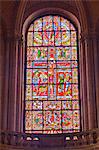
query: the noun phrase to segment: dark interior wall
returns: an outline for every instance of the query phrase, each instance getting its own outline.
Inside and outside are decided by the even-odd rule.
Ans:
[[[5,45],[4,41],[3,30],[1,30],[2,26],[1,28],[2,25],[0,25],[0,50],[1,48],[0,54],[0,107],[1,105],[0,109],[1,107],[0,112],[0,118],[2,118],[2,114],[1,116],[2,112],[1,114],[2,111],[3,101],[1,101],[3,99],[2,95],[4,95],[4,88],[3,83],[4,85],[3,81],[5,81],[4,77],[6,76],[4,76],[5,72],[5,63],[3,57],[4,59],[5,54],[5,50],[4,43]],[[0,126],[1,128],[1,123]]]
[[[15,76],[13,75],[15,70],[14,71],[15,63],[13,59],[12,59],[15,55],[14,49],[13,45],[8,51],[7,42],[9,45],[9,37],[12,41],[14,37],[15,39],[15,30],[17,22],[17,18],[19,13],[19,9],[21,11],[24,11],[19,8],[22,1],[16,0],[1,0],[0,3],[0,17],[2,18],[0,21],[0,66],[1,69],[0,74],[0,97],[1,107],[1,111],[0,115],[2,121],[6,123],[3,116],[4,114],[7,115],[8,111],[6,111],[7,107],[5,105],[5,100],[7,103],[8,98],[8,96],[10,101],[13,100],[13,91],[14,93],[16,89],[13,88],[14,83],[14,81],[12,86],[12,80],[9,86],[9,75],[10,73],[10,78],[11,80],[13,76],[13,81]],[[88,29],[97,33],[97,36],[99,36],[99,1],[97,0],[90,1],[84,0],[86,1],[80,0],[73,0],[75,1],[69,0],[57,0],[59,1],[53,0],[55,1],[49,0],[36,0],[38,1],[32,0],[25,0],[26,4],[25,5],[24,12],[22,17],[23,17],[21,21],[24,23],[25,19],[30,15],[32,11],[34,11],[38,9],[50,7],[59,7],[64,8],[74,14],[80,21],[81,24],[81,18],[79,10],[79,8],[83,6],[83,9],[85,9],[80,11],[84,12],[88,22]],[[99,97],[99,79],[98,77],[99,73],[98,64],[96,67],[96,72],[97,72],[96,76],[97,80],[96,79],[97,85],[97,95],[95,96]],[[10,86],[12,89],[12,94],[10,91],[10,95],[9,97]],[[98,48],[97,53],[98,55],[95,57],[99,56],[99,50]],[[11,66],[13,71],[11,73]],[[97,105],[99,105],[99,102],[97,102]],[[2,113],[3,110],[6,113]],[[82,19],[83,17],[83,13],[82,14]],[[99,61],[96,63],[99,64]],[[10,72],[9,69],[8,69],[10,66]],[[98,39],[98,43],[99,45],[99,41]],[[3,128],[3,127],[4,126],[0,127]],[[9,57],[10,54],[10,59]]]

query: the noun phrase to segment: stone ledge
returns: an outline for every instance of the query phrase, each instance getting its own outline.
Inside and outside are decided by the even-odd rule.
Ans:
[[[65,147],[67,148],[63,147],[55,147],[47,148],[49,147],[45,148],[47,147],[43,148],[39,148],[41,147],[37,148],[36,147],[34,148],[26,147],[12,146],[4,144],[0,144],[0,150],[99,150],[99,144],[95,144],[83,146],[77,146],[76,148],[70,147]]]

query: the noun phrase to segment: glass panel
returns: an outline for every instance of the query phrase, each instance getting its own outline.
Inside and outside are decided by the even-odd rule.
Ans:
[[[32,101],[26,101],[25,105],[25,109],[28,110],[32,110]]]
[[[44,110],[60,110],[61,108],[61,101],[44,101]]]
[[[74,99],[78,99],[78,85],[74,84],[72,84],[72,98]]]
[[[25,114],[25,129],[28,130],[32,130],[32,111],[26,111]]]
[[[56,60],[56,52],[55,48],[51,47],[49,47],[48,50],[48,60]],[[49,63],[50,63],[50,62],[49,61]]]
[[[26,85],[26,100],[32,100],[32,86],[30,85]]]
[[[75,31],[75,29],[74,25],[70,23],[70,29]]]
[[[62,109],[72,109],[72,101],[62,101]]]
[[[61,44],[61,32],[55,32],[55,44],[56,46],[60,46]]]
[[[70,60],[71,58],[71,48],[69,47],[58,47],[56,48],[57,56],[57,60]]]
[[[77,32],[73,24],[68,20],[62,17],[55,15],[48,15],[35,20],[30,26],[27,33],[27,38],[26,59],[25,88],[25,133],[39,133],[50,134],[78,132],[80,131],[80,117],[79,96],[78,77],[78,73],[77,40]]]
[[[42,111],[33,111],[33,130],[42,130],[43,124],[43,116]]]
[[[41,68],[41,69],[45,68],[46,69],[48,64],[47,63],[46,61],[34,61],[32,62],[32,66],[35,70],[35,68]]]
[[[54,16],[54,21],[53,19],[54,23],[54,29],[55,31],[60,30],[60,17],[58,16]]]
[[[65,84],[58,84],[57,87],[57,97],[59,100],[62,95],[62,98],[67,99],[71,99],[72,97],[72,95],[71,84],[69,83]]]
[[[61,128],[61,112],[59,111],[44,111],[44,130],[56,130]]]
[[[32,61],[27,61],[27,65],[26,63],[27,67],[28,68],[32,68]]]
[[[56,82],[56,70],[52,68],[49,68],[48,71],[48,83],[51,84],[55,84]]]
[[[33,57],[32,55],[33,59],[34,60],[47,60],[47,48],[45,47],[34,47],[33,50],[33,55],[32,53]]]
[[[32,32],[28,32],[27,37],[27,46],[32,46],[33,44],[33,33]]]
[[[34,131],[31,132],[35,134],[36,132],[37,134],[40,133],[44,133],[42,131],[38,130]]]
[[[78,69],[74,68],[76,69],[72,69],[72,82],[74,83],[78,83]]]
[[[62,111],[62,128],[65,129],[69,130],[73,128],[72,123],[72,111],[68,110],[69,111]]]
[[[42,18],[35,20],[34,23],[34,31],[42,31]]]
[[[53,100],[51,99],[56,100],[56,85],[52,84],[49,84],[48,87],[48,99],[51,100],[49,99]]]
[[[43,17],[43,30],[46,31],[52,31],[53,29],[52,20],[52,16],[47,16]]]
[[[33,80],[33,84],[39,84],[37,85],[43,84],[47,84],[48,82],[48,74],[47,69],[33,69],[33,75],[32,76]]]
[[[57,68],[71,68],[73,66],[71,61],[57,61]]]
[[[66,50],[66,60],[71,60],[71,54],[72,52],[71,47],[67,47],[65,48]]]
[[[42,99],[43,96],[47,98],[48,93],[48,89],[47,85],[33,85],[33,97],[36,98],[40,98],[41,97]]]
[[[32,31],[33,33],[33,26],[35,25],[31,24],[28,30],[28,31]]]
[[[77,60],[77,47],[72,47],[72,60]]]
[[[67,32],[62,32],[62,45],[65,46],[69,46],[70,44],[70,32],[66,31]]]
[[[33,104],[33,109],[36,110],[42,109],[42,101],[34,101]]]
[[[57,83],[60,84],[66,84],[66,85],[71,83],[72,79],[72,73],[71,69],[57,69]]]
[[[54,32],[43,32],[43,45],[46,46],[50,46],[54,45]]]
[[[71,34],[71,44],[72,46],[76,46],[77,42],[76,41],[76,31],[72,31]]]
[[[34,46],[41,46],[42,44],[42,32],[34,32]]]
[[[80,117],[79,110],[75,110],[74,112],[73,110],[73,128],[76,129],[80,129]]]
[[[52,130],[46,130],[42,132],[45,134],[55,134],[62,133],[62,130],[60,129],[52,129],[54,130],[50,129]]]
[[[70,30],[70,24],[68,20],[67,20],[62,17],[61,18],[61,30],[63,31]]]
[[[73,109],[79,109],[79,101],[72,101]]]
[[[26,80],[27,78],[26,82],[27,84],[31,84],[32,82],[32,69],[26,69]]]
[[[72,61],[72,68],[78,67],[78,65],[77,61]]]
[[[27,50],[27,61],[32,61],[33,57],[33,52],[32,48],[28,47]]]

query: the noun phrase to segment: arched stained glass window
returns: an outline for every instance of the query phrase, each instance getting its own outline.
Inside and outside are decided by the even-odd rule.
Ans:
[[[60,16],[54,15],[48,15],[37,19],[32,23],[28,29],[27,35],[26,54],[26,65],[25,72],[26,76],[25,89],[25,122],[24,129],[26,133],[39,133],[52,134],[61,133],[76,132],[80,131],[80,111],[79,100],[78,65],[78,60],[77,31],[73,24],[68,20]]]

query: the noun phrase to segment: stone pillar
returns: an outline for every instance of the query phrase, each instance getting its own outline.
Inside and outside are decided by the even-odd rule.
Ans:
[[[94,55],[95,51],[94,44],[94,38],[93,33],[85,34],[83,32],[81,40],[82,50],[81,48],[83,55],[80,57],[83,57],[82,66],[83,70],[82,68],[82,80],[85,80],[81,82],[83,82],[82,88],[83,86],[83,106],[82,110],[84,107],[84,122],[85,130],[88,129],[92,129],[97,127],[97,119],[96,102],[96,97],[95,80],[95,72]]]
[[[5,66],[6,62],[5,64],[6,60],[6,46],[5,48],[6,43],[4,34],[3,29],[3,28],[0,24],[0,130],[3,130],[4,128],[4,124],[3,126],[4,119],[5,117],[3,116],[5,116],[3,110],[4,110],[3,106],[5,105],[5,100],[4,102],[5,98],[5,88],[6,90],[5,85],[5,73],[6,69]]]
[[[2,115],[1,119],[0,124],[1,122],[1,129],[3,130],[7,130],[8,128],[8,110],[9,94],[10,89],[9,84],[9,75],[10,69],[9,71],[10,65],[10,57],[11,49],[10,44],[11,46],[10,37],[10,33],[8,32],[7,34],[7,31],[4,39],[2,35],[1,38],[2,36],[2,43],[1,41],[2,45],[1,49],[2,53],[4,50],[4,55],[0,55],[2,56],[1,62],[2,60],[2,68],[0,69],[2,73],[3,77],[2,79],[1,77],[1,80],[0,85],[2,86],[1,95],[2,95],[1,98],[1,105],[2,103],[1,108],[1,117]]]
[[[24,117],[23,119],[24,107],[23,109],[24,105],[24,101],[23,97],[24,91],[24,82],[23,84],[24,80],[24,66],[25,50],[23,52],[23,44],[22,35],[18,35],[17,41],[16,42],[17,58],[17,84],[16,99],[17,99],[16,102],[16,131],[21,132],[23,132],[23,121]]]
[[[97,115],[96,113],[97,117],[97,126],[99,129],[99,35],[96,34],[98,33],[94,33],[93,36],[93,40],[94,54],[94,64],[95,78],[95,86],[96,94],[95,92],[96,96],[96,109]]]
[[[80,72],[80,91],[81,105],[81,122],[82,130],[88,130],[89,123],[88,120],[88,106],[87,95],[87,91],[86,76],[86,64],[85,49],[85,43],[83,39],[81,39],[80,42],[80,49],[79,58]]]
[[[11,31],[9,29],[7,40],[7,50],[9,54],[9,60],[8,58],[9,63],[7,64],[9,64],[8,71],[8,86],[7,107],[7,130],[14,131],[16,131],[16,125],[20,122],[17,122],[17,118],[19,113],[20,113],[17,108],[21,108],[20,107],[18,104],[19,100],[17,95],[18,95],[18,68],[19,52],[20,50],[19,49],[20,37],[18,35],[14,36],[11,35]]]

